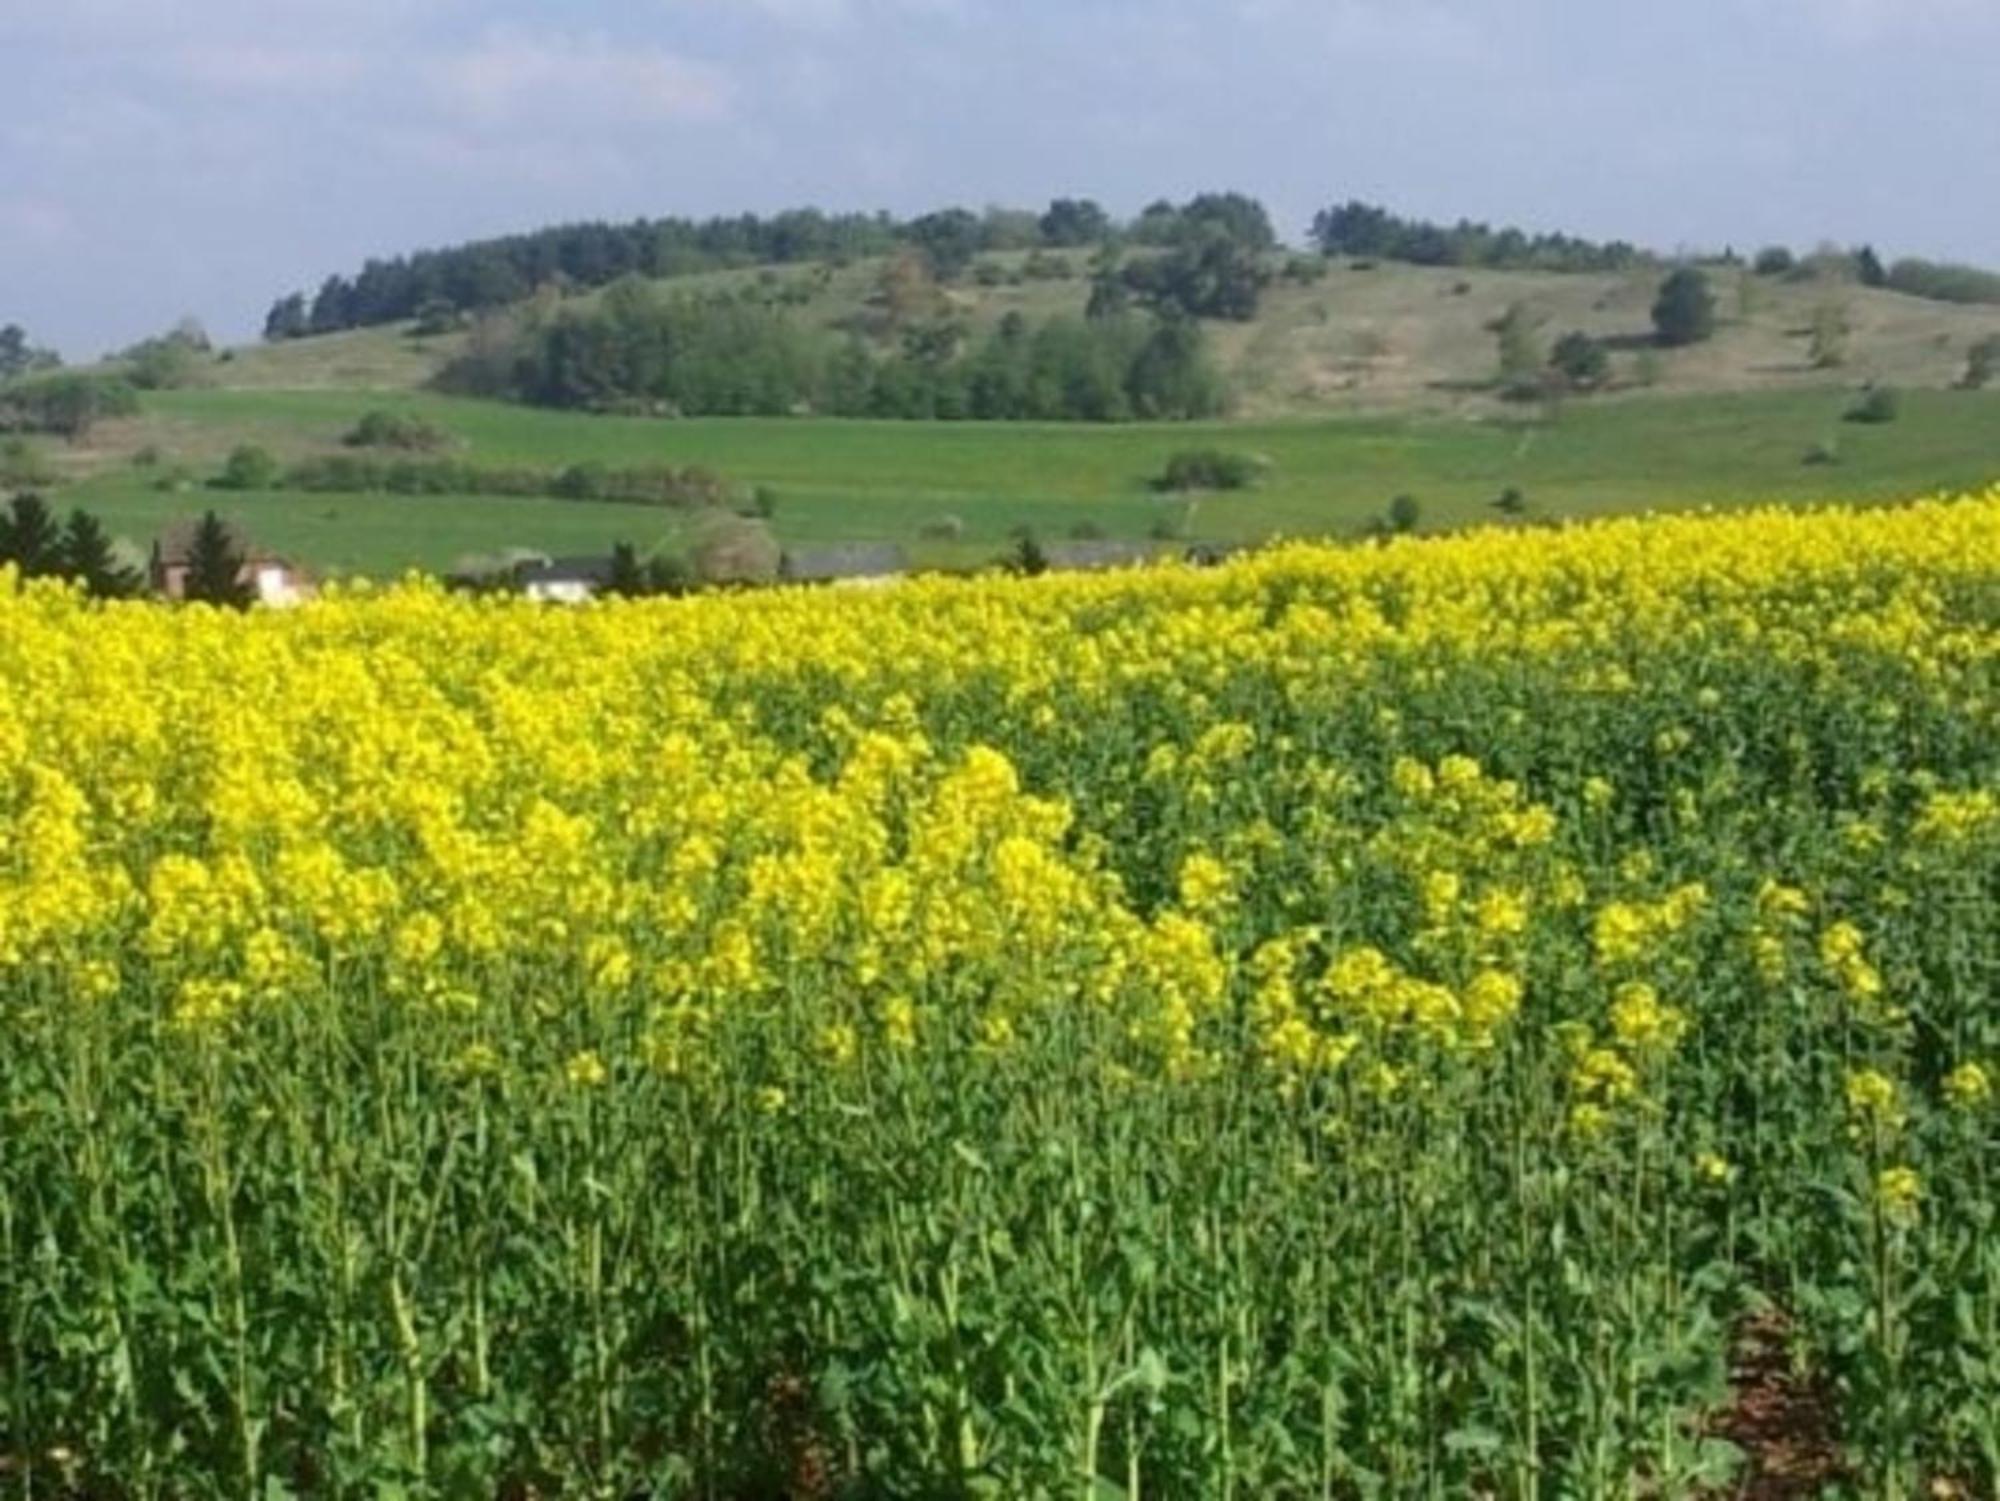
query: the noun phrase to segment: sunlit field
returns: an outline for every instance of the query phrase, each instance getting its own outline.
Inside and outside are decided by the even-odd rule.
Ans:
[[[1622,1498],[1727,1494],[1732,1356],[1751,1327],[1782,1340],[1824,1395],[1856,1495],[1990,1497],[2000,1470],[2000,1250],[1993,1091],[2000,1050],[2000,492],[1873,510],[1765,510],[1262,553],[1223,567],[548,608],[421,588],[339,591],[293,613],[89,604],[54,586],[0,584],[0,1486],[23,1497],[361,1497]]]

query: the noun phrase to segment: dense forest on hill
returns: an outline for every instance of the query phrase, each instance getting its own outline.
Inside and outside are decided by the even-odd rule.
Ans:
[[[511,305],[548,286],[571,292],[601,289],[628,277],[664,279],[751,266],[838,265],[910,251],[921,255],[939,282],[956,282],[984,255],[1016,251],[1152,249],[1177,253],[1222,289],[1204,300],[1180,299],[1180,311],[1199,317],[1248,318],[1255,301],[1244,293],[1251,263],[1279,248],[1282,240],[1264,203],[1239,191],[1203,192],[1179,204],[1162,199],[1122,222],[1091,198],[1057,198],[1043,210],[950,207],[914,217],[803,208],[773,214],[577,223],[369,261],[353,275],[330,274],[314,293],[293,292],[276,300],[266,317],[265,338],[283,340],[412,320],[441,332],[471,314]],[[1318,212],[1307,235],[1321,255],[1427,266],[1560,272],[1612,272],[1664,263],[1667,258],[1636,245],[1459,219],[1449,224],[1402,215],[1376,204],[1351,199]],[[1821,274],[1837,259],[1845,276],[1933,300],[2000,303],[2000,275],[1970,267],[1907,258],[1886,266],[1870,248],[1796,255],[1781,246],[1758,252],[1758,268]],[[1126,267],[1127,288],[1146,299],[1149,261]]]
[[[948,208],[905,220],[886,213],[830,213],[814,208],[698,220],[668,217],[623,223],[587,222],[368,262],[354,276],[330,275],[312,296],[300,291],[277,300],[266,321],[266,337],[284,339],[413,319],[439,320],[517,302],[545,284],[586,291],[632,276],[660,279],[744,266],[847,262],[912,249],[923,254],[940,280],[956,281],[982,253],[1114,247],[1198,250],[1220,244],[1256,256],[1281,243],[1269,212],[1256,198],[1237,192],[1209,192],[1179,204],[1159,199],[1129,221],[1120,221],[1091,199],[1058,198],[1042,210]],[[1418,262],[1594,271],[1634,264],[1648,257],[1630,245],[1474,225],[1443,226],[1402,218],[1368,204],[1350,203],[1319,215],[1312,232],[1324,251]]]

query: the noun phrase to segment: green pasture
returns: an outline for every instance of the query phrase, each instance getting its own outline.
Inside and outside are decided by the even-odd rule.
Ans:
[[[380,408],[419,414],[451,432],[461,457],[492,464],[703,465],[776,494],[775,530],[787,544],[853,539],[903,542],[922,563],[959,563],[993,555],[1021,525],[1055,541],[1081,528],[1129,539],[1172,528],[1192,540],[1248,541],[1276,535],[1352,535],[1402,493],[1419,500],[1426,529],[1494,519],[1491,502],[1509,486],[1524,492],[1532,514],[1555,517],[1765,501],[1879,498],[1980,485],[2000,477],[2000,392],[1920,391],[1907,394],[1899,421],[1875,426],[1842,422],[1851,394],[1835,390],[1573,401],[1551,415],[1343,417],[1262,422],[1117,426],[863,422],[805,418],[668,420],[577,415],[409,392],[197,390],[150,395],[143,418],[102,431],[89,454],[75,455],[58,503],[89,505],[118,534],[143,545],[165,525],[213,506],[241,522],[257,541],[326,571],[391,574],[518,546],[553,552],[597,552],[616,540],[669,545],[687,523],[680,513],[630,505],[522,499],[217,492],[202,485],[233,445],[254,441],[289,459],[334,448],[363,411]],[[1256,456],[1264,475],[1254,490],[1189,498],[1157,496],[1147,484],[1177,449],[1212,446]],[[957,542],[923,537],[955,518]],[[1831,446],[1835,462],[1806,463],[1809,449]]]

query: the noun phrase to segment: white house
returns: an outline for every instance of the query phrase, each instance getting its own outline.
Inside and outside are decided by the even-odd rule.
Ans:
[[[610,579],[611,568],[609,558],[561,558],[524,567],[519,574],[521,592],[530,600],[549,603],[580,604],[592,599]]]

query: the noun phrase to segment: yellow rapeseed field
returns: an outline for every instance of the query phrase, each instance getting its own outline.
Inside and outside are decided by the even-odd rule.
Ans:
[[[1754,511],[1343,549],[1287,546],[1224,567],[541,608],[410,584],[250,615],[114,603],[0,577],[0,1489],[30,1497],[1461,1497],[1689,1497],[1726,1481],[1730,1345],[1746,1318],[1785,1328],[1832,1395],[1852,1484],[1876,1496],[1991,1495],[2000,1469],[2000,1232],[1993,1166],[2000,1029],[2000,491],[1869,511]]]

